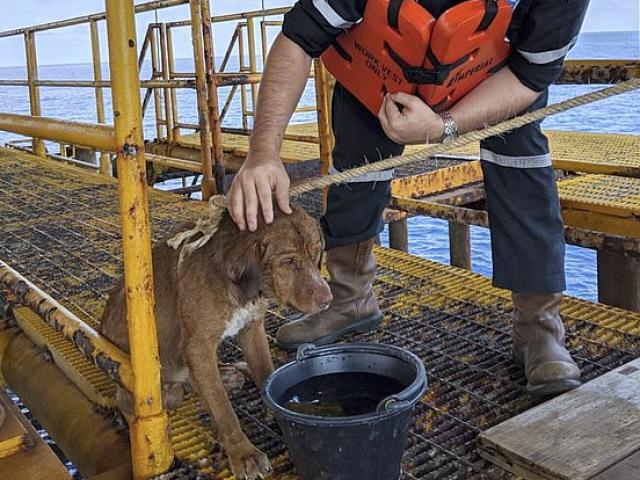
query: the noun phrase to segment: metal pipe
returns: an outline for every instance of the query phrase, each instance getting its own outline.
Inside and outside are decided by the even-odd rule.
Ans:
[[[62,28],[90,22],[91,20],[98,21],[106,19],[106,12],[94,13],[96,14],[85,15],[59,21],[51,22],[40,24],[30,27],[11,30],[0,32],[0,38],[21,35],[28,31],[41,31]],[[188,0],[158,0],[140,4],[135,6],[135,12],[140,13],[182,5],[188,3]]]
[[[97,22],[92,20],[90,23],[90,28],[92,49],[92,53],[94,80],[98,82],[102,81],[101,60],[99,34]],[[98,123],[102,124],[106,123],[105,118],[103,93],[101,87],[95,87],[96,117]],[[103,151],[100,155],[100,173],[109,176],[111,175],[111,164],[109,155]]]
[[[301,142],[308,143],[318,144],[319,140],[318,136],[314,135],[304,135],[298,134],[286,133],[282,136],[284,140],[288,140]],[[245,129],[229,127],[222,127],[221,130],[223,133],[227,133],[250,136],[252,133],[251,129]]]
[[[289,11],[292,7],[280,7],[268,9],[259,10],[215,16],[211,17],[211,23],[220,23],[224,22],[244,20],[252,17],[269,16],[283,15]],[[191,20],[184,20],[182,21],[168,22],[169,27],[183,27],[191,24]]]
[[[116,382],[129,390],[134,386],[134,376],[128,356],[114,345],[109,342],[62,305],[0,259],[0,282],[14,293],[22,305],[30,307],[50,325],[61,332],[68,339],[90,360]]]
[[[212,144],[212,155],[216,193],[221,194],[224,192],[224,180],[225,176],[224,163],[224,157],[221,133],[221,127],[218,98],[218,87],[214,61],[215,55],[212,38],[210,16],[210,0],[201,0],[201,14],[203,21],[203,40],[205,64],[206,71],[209,114],[209,121],[211,130]]]
[[[130,426],[131,455],[134,478],[139,479],[155,476],[168,470],[173,460],[173,453],[168,433],[168,416],[161,402],[160,368],[157,333],[154,312],[154,297],[149,212],[147,198],[145,151],[141,113],[139,72],[137,66],[135,20],[133,0],[106,0],[107,23],[114,112],[123,243],[124,275],[131,363],[134,374],[133,396],[135,417]]]
[[[260,22],[261,36],[262,61],[263,70],[266,63],[268,53],[268,49],[267,45],[268,41],[267,36],[267,29],[266,29],[268,22],[264,20]]]
[[[245,63],[244,40],[243,25],[241,24],[238,29],[238,38],[239,60],[239,66],[240,72],[246,72],[247,70]],[[248,109],[247,102],[247,93],[244,85],[240,86],[241,100],[241,114],[242,128],[246,130],[248,127],[248,122],[247,113]]]
[[[234,85],[231,89],[228,95],[220,115],[220,119],[221,123],[222,123],[227,113],[228,109],[229,109],[237,91],[238,87],[238,85]]]
[[[158,45],[156,34],[156,30],[152,28],[150,38],[152,70],[152,79],[156,79],[159,74]],[[161,121],[161,104],[160,91],[157,89],[153,89],[154,103],[154,109],[156,128],[156,135],[158,140],[163,139]]]
[[[330,124],[330,111],[327,86],[327,77],[328,73],[319,58],[314,61],[314,70],[318,129],[318,133],[320,150],[320,171],[321,175],[328,175],[332,162],[332,130]],[[328,194],[328,187],[323,190],[323,211],[326,207]]]
[[[173,34],[172,30],[167,26],[166,31],[167,50],[168,58],[168,76],[170,80],[175,80],[175,75],[174,71],[175,69]],[[180,128],[176,125],[179,120],[177,93],[175,89],[170,89],[172,111],[173,129],[173,137],[175,141],[180,140]]]
[[[96,409],[96,405],[72,383],[58,365],[47,360],[40,350],[24,333],[13,333],[7,341],[1,369],[8,386],[20,396],[29,409],[85,478],[122,479],[130,477],[130,468],[129,448],[126,436],[119,432],[115,422]],[[52,474],[51,470],[41,469],[39,473],[11,476],[5,469],[4,462],[2,478],[20,478],[24,479],[43,478],[71,478]],[[105,474],[119,464],[122,469],[119,476]],[[27,460],[43,468],[42,462],[33,459]],[[11,332],[6,330],[0,333],[0,339]],[[31,450],[35,456],[37,450]]]
[[[159,31],[160,37],[160,48],[162,71],[162,77],[165,81],[169,81],[168,53],[167,50],[167,35],[166,24],[162,23]],[[166,137],[169,142],[173,142],[173,121],[170,91],[167,87],[164,87],[163,94],[165,111],[166,131]]]
[[[60,144],[60,154],[54,154],[47,151],[47,158],[49,158],[70,164],[95,171],[98,171],[100,167],[94,164],[75,159],[70,157],[66,156],[66,152],[64,152],[64,144]],[[17,145],[13,145],[9,147],[29,153],[30,153],[29,148],[21,147]]]
[[[196,173],[202,173],[202,167],[201,163],[193,161],[169,157],[153,154],[146,153],[146,160],[154,164],[166,167],[176,168],[182,170],[190,171]]]
[[[472,270],[471,243],[470,226],[462,224],[453,221],[449,221],[449,235],[450,265],[469,270]]]
[[[220,72],[224,72],[233,51],[235,44],[238,39],[238,32],[239,26],[236,26],[233,33],[224,56],[222,62],[220,66]]]
[[[111,82],[107,80],[96,81],[88,80],[38,80],[33,83],[37,87],[54,87],[77,88],[111,88]],[[155,79],[151,80],[142,80],[140,83],[142,88],[168,88],[172,89],[181,88],[188,88],[195,89],[196,87],[194,80],[172,80]],[[7,87],[11,86],[24,87],[30,86],[28,80],[0,80],[0,87]],[[230,74],[228,79],[224,79],[224,86],[230,82],[240,81],[239,74]],[[250,77],[244,83],[259,82],[260,78]]]
[[[23,135],[62,142],[69,144],[91,147],[103,151],[115,151],[115,132],[112,126],[76,122],[45,117],[36,117],[5,113],[0,113],[0,130],[6,131]]]
[[[41,116],[41,107],[39,89],[35,83],[38,79],[37,56],[36,52],[35,35],[33,31],[26,31],[24,34],[28,83],[29,92],[30,110],[32,116]],[[33,152],[40,157],[45,157],[46,151],[42,138],[34,137],[32,145]]]
[[[213,177],[212,154],[212,139],[209,112],[209,108],[207,100],[207,90],[204,55],[203,34],[203,29],[201,13],[201,0],[190,0],[191,27],[194,61],[196,74],[198,115],[200,127],[200,146],[203,177],[201,185],[203,200],[207,200],[215,193],[215,186]]]
[[[145,34],[144,40],[140,50],[138,61],[138,69],[141,70],[143,66],[149,46],[150,42],[151,31],[153,30],[153,26],[149,25]]]
[[[257,68],[255,29],[255,21],[254,17],[247,18],[247,35],[249,59],[249,67],[250,73],[257,73],[258,69]],[[255,111],[258,99],[258,93],[257,84],[251,84],[252,111]]]

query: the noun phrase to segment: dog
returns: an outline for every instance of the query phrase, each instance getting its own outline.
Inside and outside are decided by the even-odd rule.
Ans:
[[[226,453],[235,478],[252,480],[267,474],[272,469],[267,456],[254,446],[243,432],[226,393],[219,367],[217,350],[224,338],[236,336],[254,381],[259,388],[274,369],[264,326],[264,318],[269,304],[274,301],[310,315],[327,308],[332,300],[332,294],[320,271],[324,243],[319,224],[302,209],[294,205],[292,214],[284,214],[278,209],[272,224],[260,222],[255,232],[239,231],[224,208],[214,234],[203,245],[185,254],[186,245],[175,248],[169,245],[168,238],[154,245],[152,252],[155,290],[155,307],[160,359],[163,403],[169,410],[178,406],[184,392],[193,389],[199,393],[217,426],[219,440]],[[110,293],[101,322],[101,333],[125,352],[129,353],[124,284],[122,279]],[[117,403],[123,412],[131,409],[131,395],[119,388]],[[195,240],[203,240],[204,233],[197,233]],[[194,224],[188,224],[182,229],[194,228]]]

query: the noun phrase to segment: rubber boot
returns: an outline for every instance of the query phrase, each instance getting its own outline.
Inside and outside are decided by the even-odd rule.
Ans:
[[[513,322],[513,358],[515,362],[524,365],[527,382],[527,391],[531,394],[537,396],[546,396],[558,394],[580,386],[580,371],[565,346],[565,329],[559,314],[562,297],[562,293],[544,294],[535,294],[513,293],[512,298],[514,307]]]
[[[375,277],[376,265],[372,250],[374,244],[373,239],[355,244],[333,248],[327,251],[327,265],[330,276],[329,283],[333,296],[333,301],[327,310],[285,324],[279,328],[276,337],[277,344],[284,348],[295,349],[303,343],[311,343],[322,345],[335,342],[343,335],[353,332],[366,332],[376,329],[382,322],[382,316],[372,286]]]

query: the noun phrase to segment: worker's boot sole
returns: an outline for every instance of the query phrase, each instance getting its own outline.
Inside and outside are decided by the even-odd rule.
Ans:
[[[526,389],[529,394],[534,397],[543,397],[554,396],[563,393],[581,386],[582,382],[580,380],[570,379],[559,379],[553,381],[537,384],[527,383]],[[524,355],[518,350],[514,349],[512,353],[513,362],[523,367],[524,369]]]
[[[555,396],[574,389],[582,385],[581,381],[572,379],[560,379],[562,380],[557,380],[538,385],[534,385],[530,383],[527,383],[526,389],[529,394],[534,397],[544,397]]]
[[[342,328],[322,337],[313,340],[301,342],[284,342],[276,341],[277,345],[282,348],[290,350],[295,350],[301,345],[307,343],[312,343],[317,346],[325,345],[334,343],[343,336],[352,333],[367,333],[375,330],[381,326],[383,318],[383,314],[379,313],[371,316]]]

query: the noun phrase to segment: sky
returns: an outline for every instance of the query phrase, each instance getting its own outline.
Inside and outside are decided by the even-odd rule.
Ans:
[[[0,16],[0,31],[4,31],[66,18],[103,11],[104,7],[104,0],[0,0],[4,14]],[[89,36],[89,29],[87,25],[81,25],[58,30],[37,33],[38,64],[61,64],[88,63],[91,59]],[[640,30],[640,2],[636,0],[592,0],[582,32]],[[0,67],[7,66],[24,65],[24,44],[21,36],[10,38],[0,38]],[[261,8],[261,0],[213,0],[211,4],[214,15],[257,9]],[[191,46],[188,28],[182,28],[174,36],[176,58],[191,57]],[[188,5],[158,11],[160,21],[181,20],[189,17]],[[214,25],[216,45],[226,45],[231,34],[232,24]],[[154,19],[154,12],[137,15],[137,32],[139,37],[143,35],[147,24]],[[266,7],[286,6],[293,4],[293,0],[263,0]],[[103,61],[107,58],[106,35],[104,22],[100,22]],[[136,4],[144,1],[136,0]]]

